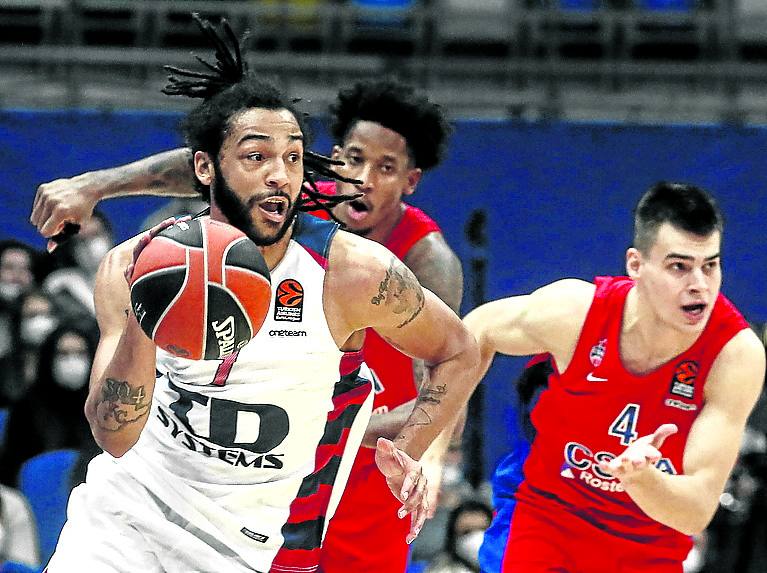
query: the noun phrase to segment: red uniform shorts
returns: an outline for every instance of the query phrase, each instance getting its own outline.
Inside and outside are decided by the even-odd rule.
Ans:
[[[606,532],[570,512],[545,510],[518,503],[512,517],[509,538],[503,560],[502,573],[594,573],[599,572],[622,573],[683,573],[682,563],[684,556],[677,558],[670,555],[669,549],[616,536]]]

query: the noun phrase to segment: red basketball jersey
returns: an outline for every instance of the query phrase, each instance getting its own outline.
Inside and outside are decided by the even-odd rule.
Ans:
[[[705,329],[690,348],[648,374],[636,376],[624,368],[619,353],[619,340],[625,299],[635,282],[625,277],[598,277],[595,281],[597,288],[570,364],[565,372],[551,377],[549,387],[542,395],[532,414],[537,434],[524,469],[525,478],[517,495],[519,501],[552,510],[565,509],[611,534],[653,545],[653,551],[674,558],[684,558],[692,545],[688,537],[648,517],[630,498],[618,480],[600,471],[597,462],[617,456],[636,438],[652,433],[662,423],[675,423],[680,431],[667,439],[661,449],[663,457],[655,466],[671,474],[683,473],[683,452],[691,426],[703,406],[704,385],[711,366],[724,345],[748,324],[725,296],[719,295]]]

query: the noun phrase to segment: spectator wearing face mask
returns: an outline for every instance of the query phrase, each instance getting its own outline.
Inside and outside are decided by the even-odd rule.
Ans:
[[[63,314],[70,317],[95,316],[95,309],[93,299],[93,291],[96,272],[101,261],[114,244],[111,226],[107,218],[98,211],[94,211],[93,217],[83,225],[81,231],[55,250],[54,255],[58,268],[47,276],[42,288],[53,297]]]
[[[476,573],[480,572],[478,557],[479,548],[485,531],[492,521],[492,509],[483,501],[472,499],[466,499],[453,509],[449,516],[444,549],[426,568],[425,573]]]
[[[18,310],[13,320],[11,329],[13,336],[10,342],[7,359],[3,361],[0,371],[0,395],[5,406],[11,405],[20,400],[36,381],[40,347],[48,335],[58,326],[59,320],[52,299],[40,290],[31,290],[22,295],[18,303]]]
[[[40,563],[37,532],[33,516],[25,498],[18,490],[0,485],[0,573],[24,570],[19,565],[35,568],[39,567]]]
[[[19,322],[20,302],[26,293],[37,286],[41,271],[39,253],[29,246],[16,240],[0,240],[0,407],[5,407],[11,402],[4,389],[13,385],[20,376],[23,368],[23,358],[16,352],[19,336]]]
[[[97,451],[89,426],[83,412],[84,404],[88,391],[88,378],[95,350],[92,329],[71,325],[59,326],[48,336],[40,347],[38,374],[38,380],[26,395],[10,409],[5,447],[0,463],[0,483],[16,486],[19,468],[24,461],[42,452],[62,448],[71,448],[92,453]]]

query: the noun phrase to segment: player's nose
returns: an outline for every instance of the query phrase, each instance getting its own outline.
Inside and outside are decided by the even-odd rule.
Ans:
[[[284,161],[280,158],[275,158],[267,175],[267,186],[281,188],[289,184],[287,168]]]

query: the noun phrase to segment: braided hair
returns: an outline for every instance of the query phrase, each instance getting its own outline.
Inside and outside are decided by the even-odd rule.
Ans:
[[[167,95],[177,95],[204,100],[188,114],[181,126],[187,145],[192,151],[204,151],[214,158],[218,156],[231,120],[235,115],[246,109],[259,108],[270,110],[287,110],[294,116],[303,133],[308,134],[306,115],[297,111],[295,105],[299,100],[290,100],[274,85],[258,77],[248,69],[240,43],[226,20],[222,18],[217,26],[193,12],[192,17],[215,50],[215,63],[211,63],[195,55],[195,59],[206,69],[201,71],[168,66],[163,66],[169,73],[167,86],[161,91]],[[356,179],[345,178],[332,168],[344,162],[307,150],[304,154],[304,186],[296,208],[301,211],[325,210],[335,222],[342,223],[332,214],[332,208],[338,204],[356,198],[360,195],[330,195],[320,192],[316,184],[317,176],[349,183],[361,183]],[[210,201],[210,187],[196,180],[196,189],[206,201]]]

